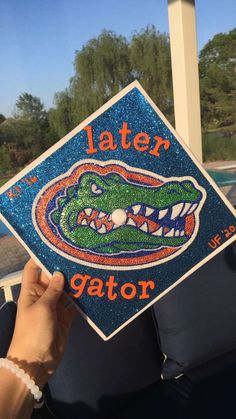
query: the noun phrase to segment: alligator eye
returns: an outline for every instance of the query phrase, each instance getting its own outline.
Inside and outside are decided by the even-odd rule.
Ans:
[[[92,183],[91,185],[91,189],[94,194],[99,195],[103,193],[103,190],[99,187],[98,187],[96,183]]]

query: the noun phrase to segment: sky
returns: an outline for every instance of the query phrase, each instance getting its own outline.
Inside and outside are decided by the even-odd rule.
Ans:
[[[20,94],[27,92],[40,97],[47,109],[53,105],[53,98],[55,93],[65,89],[74,73],[73,63],[76,53],[88,40],[99,35],[103,29],[109,29],[129,38],[134,31],[138,31],[150,24],[154,24],[159,31],[168,33],[168,21],[167,0],[0,0],[0,112],[8,117],[13,114],[16,101]],[[236,0],[196,0],[196,10],[198,45],[198,51],[218,32],[227,32],[236,26]]]

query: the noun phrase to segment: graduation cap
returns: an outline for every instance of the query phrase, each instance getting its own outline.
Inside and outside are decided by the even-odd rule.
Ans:
[[[48,275],[59,269],[66,276],[66,291],[87,320],[103,339],[107,340],[225,247],[236,239],[235,211],[215,184],[186,146],[137,81],[123,90],[32,163],[9,182],[0,191],[0,206],[1,218]]]

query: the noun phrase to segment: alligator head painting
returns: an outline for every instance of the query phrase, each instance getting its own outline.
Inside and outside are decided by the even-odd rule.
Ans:
[[[105,268],[122,269],[128,266],[137,269],[165,262],[186,249],[196,236],[199,225],[199,214],[206,196],[205,190],[199,186],[195,179],[190,177],[176,178],[164,178],[151,172],[131,167],[121,162],[115,161],[102,162],[90,159],[74,165],[70,172],[53,180],[36,197],[33,213],[33,218],[41,237],[62,255],[79,263]],[[126,218],[122,225],[114,223],[112,215],[115,209],[122,209],[125,214]]]

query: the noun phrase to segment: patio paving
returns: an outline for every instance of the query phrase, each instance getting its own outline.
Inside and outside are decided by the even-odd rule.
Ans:
[[[223,168],[229,166],[235,166],[236,168],[236,160],[227,161],[219,160],[220,161],[209,162],[205,162],[204,161],[203,166],[206,170],[209,169],[216,169]]]
[[[236,207],[236,186],[234,186],[236,185],[232,186],[226,195],[227,199],[231,202],[234,207]]]
[[[1,234],[0,239],[0,279],[9,274],[10,273],[15,272],[21,270],[29,258],[28,254],[21,244],[12,236],[2,236]]]

